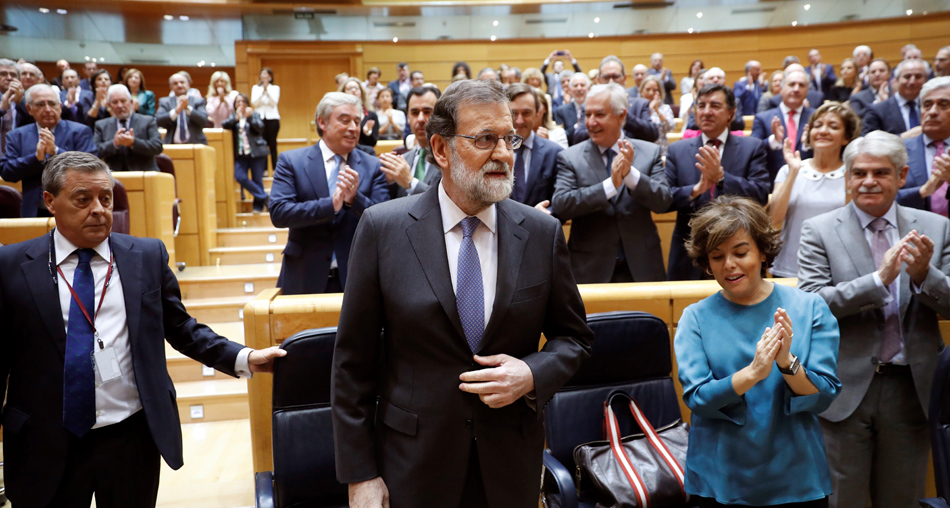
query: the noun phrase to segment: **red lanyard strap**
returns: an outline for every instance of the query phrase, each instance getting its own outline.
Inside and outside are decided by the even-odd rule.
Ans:
[[[92,327],[95,334],[98,336],[94,318],[98,316],[99,311],[101,308],[108,288],[110,283],[114,265],[114,257],[110,249],[110,260],[109,267],[100,299],[99,303],[97,307],[95,316],[91,318],[80,298],[73,288],[66,279],[67,279],[59,266],[57,266],[57,271],[69,290],[73,298],[78,305],[83,314]]]

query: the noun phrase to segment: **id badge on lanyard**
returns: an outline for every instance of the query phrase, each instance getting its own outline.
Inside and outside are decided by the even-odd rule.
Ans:
[[[112,251],[110,237],[110,253],[109,268],[95,314],[91,317],[78,295],[68,281],[60,268],[56,265],[56,270],[69,290],[72,297],[93,329],[96,346],[93,347],[92,358],[98,384],[105,384],[118,379],[122,376],[116,352],[113,346],[105,347],[95,324],[95,319],[101,309],[107,291],[110,284],[114,268],[114,255]],[[53,247],[53,233],[51,230],[50,235],[51,242],[50,253],[50,267],[54,265],[52,257]]]

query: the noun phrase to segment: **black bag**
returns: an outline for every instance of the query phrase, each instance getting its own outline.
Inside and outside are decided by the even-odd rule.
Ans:
[[[679,420],[656,431],[632,398],[624,392],[616,391],[609,395],[604,405],[604,427],[607,440],[588,443],[577,446],[574,451],[578,491],[586,498],[596,501],[598,507],[623,508],[660,508],[686,505],[689,498],[684,489],[685,475],[685,462],[688,443],[688,424]],[[632,414],[644,433],[623,437],[611,404],[618,399],[628,402]]]

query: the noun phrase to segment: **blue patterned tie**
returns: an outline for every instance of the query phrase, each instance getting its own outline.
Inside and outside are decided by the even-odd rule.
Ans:
[[[484,331],[484,301],[483,282],[479,258],[473,239],[473,234],[481,221],[476,217],[467,217],[460,222],[463,230],[463,238],[459,249],[457,275],[457,307],[465,336],[470,348],[473,352],[477,350]]]
[[[92,355],[94,344],[94,335],[92,326],[73,297],[69,308],[64,373],[64,393],[63,416],[64,428],[81,438],[96,422],[95,398],[95,379],[92,362]],[[88,312],[94,313],[95,284],[91,268],[90,261],[95,253],[93,249],[78,249],[79,261],[74,273],[73,288]]]
[[[343,164],[343,158],[339,155],[334,155],[334,162],[336,163],[335,167],[331,171],[328,183],[328,188],[331,199],[336,189],[338,180],[339,173]],[[333,252],[331,256],[331,266],[336,259],[335,251]]]

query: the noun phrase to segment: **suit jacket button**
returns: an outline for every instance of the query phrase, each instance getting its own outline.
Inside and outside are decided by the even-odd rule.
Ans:
[[[473,420],[469,419],[468,418],[465,422],[465,426],[470,429],[473,428],[474,424],[473,425]]]

